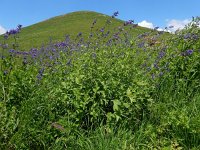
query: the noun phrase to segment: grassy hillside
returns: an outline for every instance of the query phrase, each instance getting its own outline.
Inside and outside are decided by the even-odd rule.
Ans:
[[[51,37],[52,41],[59,41],[64,40],[66,34],[70,34],[73,38],[75,36],[80,32],[82,32],[84,37],[88,37],[89,36],[90,28],[95,18],[97,22],[95,26],[95,30],[102,27],[106,24],[106,20],[109,18],[111,19],[111,23],[112,25],[108,27],[110,30],[114,30],[116,27],[123,26],[123,21],[118,19],[112,18],[109,16],[102,14],[94,12],[86,11],[78,11],[80,12],[75,12],[55,17],[32,25],[27,27],[24,27],[21,32],[20,35],[19,41],[21,50],[25,50],[29,49],[33,47],[39,47],[43,44],[45,44],[49,42]],[[137,35],[144,32],[149,31],[149,29],[141,27],[137,27],[132,30],[133,35]],[[10,40],[8,43],[10,43],[15,42]]]

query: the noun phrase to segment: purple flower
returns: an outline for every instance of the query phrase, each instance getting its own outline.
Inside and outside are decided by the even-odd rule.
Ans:
[[[21,30],[22,26],[22,25],[19,24],[17,27],[18,30]]]
[[[155,27],[154,30],[160,29],[159,28],[159,27]]]
[[[27,62],[27,57],[24,57],[23,62],[24,66],[25,65],[29,62]]]
[[[19,31],[18,29],[12,29],[7,32],[9,36],[10,35],[14,35],[20,32]]]
[[[159,68],[157,63],[154,63],[154,68],[159,69]]]
[[[165,52],[164,51],[160,51],[158,58],[160,59],[164,57],[165,56]]]
[[[77,36],[78,37],[82,36],[82,32],[79,32]]]
[[[186,39],[188,39],[192,36],[190,35],[192,34],[188,33],[183,36],[185,40]]]
[[[188,55],[192,55],[193,51],[194,50],[187,50],[186,53]]]
[[[52,54],[50,57],[49,55],[49,59],[52,60],[53,58]]]
[[[186,51],[181,53],[182,56],[187,56],[192,55],[193,51],[194,50],[189,49],[191,50],[186,50]]]
[[[124,22],[124,26],[126,26],[134,23],[134,20],[129,20]]]
[[[119,14],[119,12],[117,11],[113,13],[112,18],[114,18],[118,16]]]
[[[104,32],[104,27],[100,29],[100,32]]]
[[[9,53],[15,53],[17,52],[13,49],[11,49],[10,48]]]
[[[6,76],[8,73],[8,71],[6,70],[2,73]]]
[[[39,79],[37,80],[41,80],[43,76],[44,68],[41,68],[38,72],[37,78]]]
[[[35,58],[37,55],[38,54],[38,50],[34,48],[32,48],[29,53],[32,57],[33,58]]]
[[[42,68],[39,70],[39,74],[43,74],[44,70],[44,68]]]
[[[138,44],[138,48],[140,48],[144,47],[145,43],[146,42],[142,42]]]

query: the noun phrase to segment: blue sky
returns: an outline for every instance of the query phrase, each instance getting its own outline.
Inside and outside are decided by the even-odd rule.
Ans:
[[[120,15],[118,17],[119,19],[126,20],[133,19],[137,23],[142,26],[150,27],[151,28],[157,26],[163,28],[166,26],[173,25],[177,27],[181,27],[188,23],[192,16],[200,16],[200,0],[152,0],[97,0],[0,0],[0,33],[4,32],[7,30],[14,28],[19,24],[26,26],[45,20],[52,17],[64,14],[75,11],[86,10],[94,11],[110,15],[115,11],[119,11]]]

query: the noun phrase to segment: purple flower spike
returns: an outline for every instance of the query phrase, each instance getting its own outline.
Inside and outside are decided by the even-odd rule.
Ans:
[[[130,25],[134,23],[134,20],[129,20],[124,22],[124,26]]]
[[[187,50],[186,53],[188,55],[192,55],[193,51],[194,50]]]
[[[113,13],[112,18],[114,18],[118,16],[119,14],[119,12],[117,11]]]
[[[104,27],[100,29],[100,32],[104,32]]]
[[[18,30],[21,30],[22,26],[22,25],[19,24],[17,27]]]
[[[159,27],[155,27],[154,30],[160,29],[159,28]]]

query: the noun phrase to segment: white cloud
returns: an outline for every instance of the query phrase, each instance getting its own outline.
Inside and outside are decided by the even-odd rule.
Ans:
[[[0,35],[5,33],[6,31],[7,30],[0,25]]]
[[[153,29],[154,27],[153,23],[149,22],[145,20],[143,20],[143,21],[138,23],[138,25],[144,27]]]
[[[172,26],[174,27],[169,29],[171,32],[174,32],[179,29],[180,30],[184,28],[187,24],[191,22],[191,20],[187,19],[183,20],[179,20],[174,19],[170,20],[167,20],[167,27]]]

